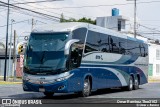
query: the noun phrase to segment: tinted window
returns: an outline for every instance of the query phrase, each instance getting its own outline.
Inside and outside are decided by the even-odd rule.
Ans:
[[[120,54],[124,54],[125,55],[127,51],[126,48],[127,50],[127,40],[123,38],[119,38],[119,45],[118,43],[119,47],[119,52]]]
[[[88,33],[85,49],[85,53],[95,51],[100,51],[104,52],[120,54],[127,55],[135,55],[144,57],[148,55],[148,49],[146,44],[140,43],[136,41],[126,39],[113,36],[105,34],[95,32],[91,31],[88,32]]]
[[[100,50],[99,46],[101,41],[100,37],[99,39],[100,34],[96,32],[90,31],[88,31],[87,40],[86,39],[85,53],[93,51],[99,51]]]
[[[109,40],[111,49],[109,50],[113,53],[119,53],[119,39],[116,37],[112,36],[111,35]]]
[[[140,45],[139,43],[140,55],[140,56],[144,57],[148,55],[148,48],[146,44],[142,43]]]
[[[100,43],[99,47],[102,52],[110,52],[110,47],[109,40],[109,36],[106,34],[100,34],[99,39],[100,37],[99,45]]]
[[[72,36],[73,34],[72,38],[75,39],[79,39],[80,41],[80,43],[84,43],[85,41],[86,34],[87,30],[86,28],[81,28],[77,29],[72,32],[73,33]]]
[[[139,57],[140,53],[140,46],[138,42],[130,40],[128,40],[127,43],[127,47],[126,51],[127,49],[127,54],[132,55],[138,55]]]

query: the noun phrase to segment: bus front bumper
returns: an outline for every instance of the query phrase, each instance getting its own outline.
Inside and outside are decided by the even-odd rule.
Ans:
[[[67,82],[68,84],[67,80],[57,82],[49,84],[37,84],[31,83],[27,81],[23,80],[23,90],[26,91],[42,92],[47,92],[62,93],[66,93],[70,91],[68,91]]]

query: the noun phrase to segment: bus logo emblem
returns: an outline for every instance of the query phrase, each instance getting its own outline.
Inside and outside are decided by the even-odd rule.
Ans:
[[[103,59],[102,55],[96,55],[96,59],[98,59],[103,60]]]

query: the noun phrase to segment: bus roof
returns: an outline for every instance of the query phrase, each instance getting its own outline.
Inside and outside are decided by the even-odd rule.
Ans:
[[[128,37],[128,36],[117,31],[116,31],[109,29],[94,25],[86,23],[80,22],[68,22],[64,23],[60,23],[44,26],[39,28],[39,27],[34,29],[32,32],[32,33],[41,32],[69,32],[79,28],[89,28],[87,29],[93,31],[106,34],[122,38],[131,40],[141,42],[145,42],[142,40],[137,39],[130,37]]]

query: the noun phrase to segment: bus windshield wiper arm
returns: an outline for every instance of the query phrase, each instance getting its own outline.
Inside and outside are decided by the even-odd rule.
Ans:
[[[42,56],[40,60],[41,64],[45,63],[43,61],[45,55],[45,51],[43,51]]]

